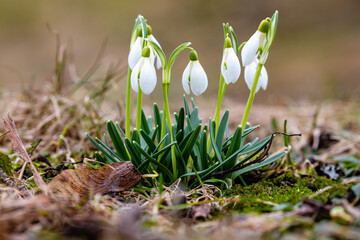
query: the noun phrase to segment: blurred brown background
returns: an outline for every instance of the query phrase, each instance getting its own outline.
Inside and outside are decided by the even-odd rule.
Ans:
[[[0,0],[0,91],[14,90],[34,84],[38,86],[44,81],[49,80],[54,67],[55,38],[46,27],[47,22],[60,33],[62,41],[66,43],[71,42],[77,68],[77,73],[81,76],[88,69],[95,59],[104,39],[107,39],[104,64],[120,61],[122,66],[126,68],[130,35],[136,15],[141,14],[147,18],[154,33],[168,57],[175,47],[184,41],[190,41],[199,54],[199,59],[208,75],[209,81],[209,89],[201,98],[216,100],[223,41],[222,22],[229,22],[234,28],[240,42],[247,40],[253,33],[262,19],[273,14],[275,10],[279,10],[279,22],[278,31],[266,65],[269,76],[268,90],[258,92],[256,101],[264,103],[273,103],[285,98],[318,100],[323,99],[347,99],[356,98],[360,93],[360,0],[352,0],[257,1],[243,0],[191,0],[177,1],[161,0],[149,1],[142,0],[134,1],[96,0],[78,1],[71,0],[53,1],[40,0],[22,1]],[[179,57],[172,70],[172,86],[170,90],[172,99],[179,99],[183,93],[181,85],[181,75],[188,61],[187,53]],[[243,82],[243,72],[238,82],[227,89],[227,97],[231,97],[236,101],[243,101],[247,100],[248,90]],[[153,100],[161,99],[161,85],[159,80],[156,93],[146,98]],[[125,85],[125,76],[118,79],[119,85]]]

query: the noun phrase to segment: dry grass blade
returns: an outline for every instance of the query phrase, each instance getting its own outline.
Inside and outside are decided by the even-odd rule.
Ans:
[[[34,177],[34,180],[37,185],[43,192],[47,194],[48,190],[46,185],[36,168],[32,162],[27,152],[17,131],[15,123],[10,114],[8,114],[6,120],[6,118],[2,119],[4,120],[5,129],[9,132],[8,135],[11,141],[11,143],[13,147],[14,152],[20,156],[23,160],[30,165],[31,170]]]

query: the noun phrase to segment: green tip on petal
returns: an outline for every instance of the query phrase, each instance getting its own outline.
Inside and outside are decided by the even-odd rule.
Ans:
[[[145,46],[142,51],[142,57],[150,57],[150,48],[147,46]]]
[[[225,45],[224,43],[225,47],[226,48],[232,48],[231,38],[230,40],[229,36],[228,35],[225,39]]]
[[[198,55],[196,51],[194,50],[192,50],[189,55],[190,60],[193,61],[197,61],[198,59]]]
[[[263,20],[260,24],[258,28],[259,31],[263,33],[267,33],[270,27],[270,25],[269,21],[265,20]]]

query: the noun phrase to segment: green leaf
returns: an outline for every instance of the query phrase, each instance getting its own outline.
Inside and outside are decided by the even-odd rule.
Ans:
[[[227,110],[224,114],[219,126],[218,130],[217,128],[216,140],[216,144],[218,149],[221,149],[224,136],[224,135],[226,128],[228,120],[229,114],[229,110]]]
[[[118,122],[115,123],[116,127],[121,134],[125,139],[126,135],[122,129],[121,128]]]
[[[184,43],[178,46],[172,53],[169,58],[168,67],[168,69],[171,69],[174,62],[179,54],[183,51],[192,43],[188,42],[185,42],[187,43]]]
[[[154,115],[155,126],[162,126],[162,121],[160,112],[156,103],[155,103],[153,107]],[[158,141],[158,143],[161,139],[161,131],[158,131],[157,135]]]
[[[212,179],[205,180],[204,183],[221,183],[225,185],[227,190],[228,188],[229,190],[229,186],[227,182],[223,180],[214,178],[210,178]]]
[[[195,144],[197,140],[201,129],[201,125],[198,125],[195,129],[191,134],[188,140],[187,140],[185,145],[181,152],[182,155],[185,161],[187,161],[193,149],[194,145]]]
[[[33,143],[32,143],[30,148],[27,149],[27,152],[30,157],[31,157],[31,156],[36,149],[43,139],[41,138],[36,139]]]
[[[208,168],[208,162],[207,145],[207,134],[206,130],[203,130],[200,137],[200,147],[199,149],[200,153],[201,165],[199,169],[202,170]]]
[[[127,152],[122,139],[119,133],[116,128],[115,124],[110,120],[107,123],[107,129],[112,142],[117,153],[122,159],[123,160],[127,161],[129,160]]]
[[[216,127],[215,125],[216,123],[210,119],[209,128],[210,126],[209,132],[210,130],[210,137],[212,146],[214,150],[216,159],[221,163],[222,161],[222,157],[221,153],[218,148],[215,140],[215,131]]]
[[[141,147],[138,143],[134,141],[133,144],[140,152],[142,154],[152,163],[154,164],[164,173],[170,178],[172,182],[174,182],[174,178],[169,169],[162,164],[157,161],[152,157],[143,149]]]
[[[234,173],[233,178],[234,179],[238,176],[244,173],[260,168],[272,163],[276,161],[287,154],[287,151],[285,151],[263,161],[259,163],[257,163],[242,169]]]
[[[145,114],[143,110],[141,110],[141,129],[142,129],[148,134],[150,134],[150,129],[148,125],[148,122],[146,118]]]
[[[140,129],[140,133],[146,143],[148,147],[150,152],[153,153],[155,151],[156,147],[156,146],[150,137],[144,130]]]
[[[106,150],[105,149],[109,148],[103,143],[99,140],[101,144],[100,146],[87,132],[86,134],[85,134],[90,141],[94,144],[96,148],[100,150],[107,158],[107,159],[111,161],[111,163],[114,162],[118,162],[118,161],[114,156],[113,154],[108,154],[110,153]],[[110,150],[111,152],[111,149]]]
[[[226,158],[229,158],[236,150],[240,148],[241,141],[242,135],[242,130],[241,126],[238,126],[236,129],[232,139],[228,150],[226,156]],[[235,165],[236,164],[237,156],[235,156],[225,165],[225,169],[229,169]]]
[[[184,125],[185,113],[184,108],[181,108],[179,112],[179,114],[177,120],[177,126],[176,133],[180,132],[179,131],[184,129]]]
[[[186,98],[185,93],[183,97],[184,99],[184,104],[186,116],[190,117],[190,112],[188,104]]]
[[[107,160],[105,159],[99,154],[100,153],[96,151],[94,154],[95,159],[100,162],[102,162],[106,164],[109,163],[105,161]]]
[[[131,137],[131,141],[135,141],[140,144],[140,135],[138,129],[133,129],[132,135]]]
[[[128,138],[125,138],[125,145],[126,145],[130,155],[131,155],[131,162],[136,166],[134,167],[138,167],[141,163],[142,162],[141,157],[139,153],[140,152],[135,151],[134,145],[132,143]]]

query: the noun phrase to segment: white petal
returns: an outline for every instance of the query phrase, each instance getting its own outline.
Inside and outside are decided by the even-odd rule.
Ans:
[[[256,73],[257,65],[257,61],[255,61],[250,64],[246,66],[245,67],[244,75],[245,81],[247,85],[250,90],[250,92],[254,81],[254,78]],[[259,78],[258,84],[257,84],[255,93],[257,93],[260,87],[259,81],[261,80]]]
[[[190,61],[186,67],[183,73],[182,78],[182,83],[184,90],[186,94],[190,94],[189,84],[190,70],[191,65],[192,61]]]
[[[138,92],[138,82],[139,72],[141,67],[143,63],[143,59],[142,57],[134,67],[131,74],[131,85],[132,89],[136,92]]]
[[[242,49],[241,53],[242,61],[243,65],[246,66],[250,64],[254,61],[257,56],[257,52],[259,47],[260,35],[261,33],[257,30],[250,38],[245,44]]]
[[[155,50],[154,49],[156,64],[156,68],[159,69],[163,66],[162,65],[160,58]],[[161,46],[154,36],[152,34],[148,36],[150,40],[151,40],[157,44],[160,48],[161,49],[162,49]]]
[[[206,89],[208,85],[208,81],[207,76],[199,61],[194,61],[193,64],[190,74],[190,84],[192,92],[197,96],[198,96],[203,93]]]
[[[141,37],[138,37],[132,46],[128,57],[128,63],[130,68],[133,69],[134,67],[137,63],[141,57],[142,51],[142,43],[143,41]]]
[[[264,91],[265,90],[266,90],[268,82],[268,76],[265,66],[263,66],[260,74],[259,81],[260,84]]]
[[[139,81],[140,87],[143,93],[147,94],[147,95],[151,93],[155,88],[156,87],[157,79],[155,68],[151,62],[150,58],[144,58],[144,62],[141,68]]]
[[[162,49],[160,44],[159,43],[153,35],[154,34],[152,34],[148,36],[148,38],[157,44],[160,48],[161,49]]]
[[[233,48],[225,48],[221,65],[221,72],[223,76],[225,81],[227,84],[231,83],[235,83],[238,79],[240,75],[241,71],[241,68],[239,60],[235,53]],[[226,68],[225,66],[226,63]]]

